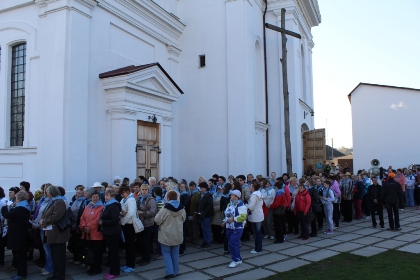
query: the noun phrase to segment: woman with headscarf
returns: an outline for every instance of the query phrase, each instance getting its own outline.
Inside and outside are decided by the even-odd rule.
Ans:
[[[109,272],[105,274],[104,279],[109,280],[114,279],[118,277],[120,273],[119,243],[119,241],[121,234],[121,227],[119,226],[120,220],[119,215],[121,211],[121,206],[115,198],[117,192],[112,188],[108,188],[105,192],[105,202],[104,209],[101,215],[99,223],[101,226],[101,231],[104,237],[108,251],[109,268]]]
[[[26,237],[28,225],[28,222],[30,218],[30,207],[27,201],[28,195],[25,191],[21,191],[16,194],[16,206],[9,210],[6,205],[1,208],[1,212],[3,217],[8,220],[7,244],[7,248],[12,250],[13,256],[16,266],[17,270],[17,274],[12,277],[12,280],[16,280],[25,279],[27,276],[27,267],[26,244]]]
[[[287,206],[288,208],[286,195],[283,187],[283,183],[279,182],[275,182],[275,197],[273,203],[269,205],[272,210],[273,214],[273,220],[275,231],[276,241],[275,239],[274,243],[283,243],[285,238],[286,227],[285,222],[285,213]]]
[[[259,182],[255,182],[250,186],[251,194],[249,202],[246,206],[249,211],[248,216],[248,220],[252,227],[253,233],[254,231],[255,240],[254,249],[250,251],[253,254],[257,254],[262,252],[262,234],[261,230],[264,217],[262,206],[263,206],[263,199],[260,190],[261,185]]]
[[[135,217],[137,209],[136,202],[130,189],[127,185],[122,185],[119,190],[122,198],[121,203],[121,211],[120,215],[121,219],[120,221],[126,245],[126,265],[120,268],[122,271],[126,273],[134,272],[136,254],[135,241],[136,236],[133,224],[133,218]]]
[[[159,227],[158,240],[161,245],[162,253],[164,258],[166,273],[165,279],[177,277],[179,270],[179,246],[183,241],[183,233],[182,226],[186,218],[186,213],[184,207],[177,199],[177,193],[173,190],[167,192],[167,202],[162,210],[158,212],[155,218],[155,222]]]
[[[70,228],[60,232],[56,224],[64,215],[66,211],[66,204],[62,198],[60,190],[55,186],[49,186],[47,189],[47,195],[50,199],[50,200],[42,214],[42,217],[39,223],[42,228],[46,231],[46,241],[50,246],[54,269],[50,279],[65,280],[66,243],[69,239],[70,233]]]
[[[41,276],[46,276],[51,275],[54,269],[50,245],[44,241],[45,235],[44,229],[40,226],[39,222],[46,207],[49,203],[51,199],[47,195],[47,188],[52,185],[48,183],[42,185],[41,188],[43,196],[37,206],[34,215],[33,226],[39,230],[38,234],[40,235],[43,250],[45,255],[44,264],[43,268],[41,272]]]
[[[213,236],[213,242],[218,244],[223,243],[224,243],[224,238],[222,233],[222,229],[220,225],[222,220],[223,220],[223,213],[220,208],[221,204],[221,198],[225,195],[223,194],[224,186],[220,185],[217,185],[217,191],[213,196],[213,213],[211,225]]]
[[[142,258],[138,263],[141,267],[149,264],[151,259],[151,247],[152,237],[154,225],[154,218],[157,213],[157,206],[155,198],[149,193],[149,185],[143,184],[140,188],[140,195],[136,198],[138,218],[143,222],[144,230],[136,234],[140,253]]]
[[[90,266],[88,273],[91,276],[99,274],[102,272],[103,238],[100,228],[99,222],[102,211],[104,207],[102,202],[100,199],[100,193],[95,191],[91,197],[91,202],[85,207],[84,211],[80,220],[80,229],[82,233],[82,239],[87,240],[89,247],[93,249],[94,255],[93,262]]]
[[[185,180],[183,178],[183,180],[179,185],[180,199],[180,203],[184,206],[185,210],[188,206],[190,202],[190,195],[188,191],[187,190],[187,184]],[[186,218],[183,224],[183,234],[184,238],[182,243],[180,246],[180,254],[183,254],[186,248],[186,240],[188,235],[187,230],[187,220]],[[154,233],[157,234],[157,233],[158,232]]]
[[[5,249],[6,243],[7,241],[6,236],[3,236],[3,231],[5,226],[5,221],[4,217],[0,215],[0,267],[4,265]],[[1,186],[0,189],[0,210],[3,206],[7,206],[8,205],[8,201],[5,197],[4,189]]]
[[[76,224],[75,224],[71,230],[70,231],[71,236],[67,247],[69,251],[73,253],[73,258],[68,261],[71,263],[77,262],[78,254],[78,248],[80,240],[80,230]],[[70,208],[75,216],[76,217],[78,217],[79,211],[86,199],[84,192],[85,187],[82,185],[78,185],[76,188],[76,193],[74,197],[74,201],[72,201]]]

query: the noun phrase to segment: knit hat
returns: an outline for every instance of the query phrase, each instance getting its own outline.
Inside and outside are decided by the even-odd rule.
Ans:
[[[233,190],[232,192],[231,190],[231,195],[234,195],[238,197],[239,198],[241,198],[241,192],[238,190]]]
[[[391,173],[388,173],[388,178],[394,178],[396,176],[393,172],[389,172]]]

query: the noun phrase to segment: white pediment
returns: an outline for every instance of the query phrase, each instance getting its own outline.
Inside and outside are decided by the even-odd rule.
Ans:
[[[165,88],[158,80],[156,77],[153,77],[148,79],[139,81],[134,84],[136,84],[141,87],[144,88],[154,91],[160,92],[165,94],[169,94],[169,93]]]
[[[124,88],[129,91],[144,96],[149,96],[150,98],[159,99],[171,102],[177,101],[180,96],[183,92],[161,66],[157,64],[151,65],[135,67],[122,75],[111,75],[107,77],[103,77],[102,80],[105,91],[113,91],[118,88]]]

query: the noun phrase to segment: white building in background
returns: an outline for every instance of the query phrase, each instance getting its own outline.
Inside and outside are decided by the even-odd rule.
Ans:
[[[407,167],[411,164],[415,164],[420,162],[420,152],[417,148],[418,139],[420,135],[418,131],[417,119],[418,115],[418,107],[420,103],[420,89],[416,89],[382,85],[360,83],[348,96],[351,103],[352,113],[353,153],[353,162],[354,170],[370,169],[372,159],[378,159],[382,167],[387,168],[391,165],[394,169],[402,167]]]
[[[263,23],[266,3],[262,0],[2,0],[0,4],[0,45],[1,49],[0,94],[0,185],[8,187],[25,180],[37,187],[46,182],[64,186],[71,191],[78,184],[90,185],[95,181],[109,181],[116,175],[134,178],[139,175],[168,176],[196,180],[199,175],[252,173],[266,175],[273,171],[286,172],[285,154],[281,63],[281,35],[267,28],[265,41]],[[286,28],[302,35],[302,40],[291,37],[287,40],[291,136],[294,172],[302,173],[302,130],[313,130],[312,49],[314,45],[310,29],[321,22],[317,0],[269,0],[264,21],[279,26],[281,8],[286,8]],[[266,45],[267,94],[266,98],[264,49]]]

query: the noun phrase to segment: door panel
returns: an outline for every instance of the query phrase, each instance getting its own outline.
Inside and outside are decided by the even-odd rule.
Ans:
[[[137,144],[143,147],[137,149],[137,176],[143,175],[147,178],[152,177],[159,178],[159,124],[150,123],[146,122],[138,121]]]
[[[311,165],[314,172],[323,172],[325,160],[326,160],[325,132],[325,129],[317,129],[303,132],[303,152],[304,157],[303,159],[304,165],[304,169],[305,175]]]

